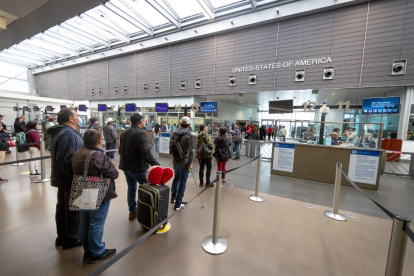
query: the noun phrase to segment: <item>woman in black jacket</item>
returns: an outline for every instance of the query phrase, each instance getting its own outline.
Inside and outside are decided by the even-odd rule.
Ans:
[[[115,185],[114,179],[118,178],[119,174],[117,170],[111,161],[99,147],[102,142],[102,135],[95,130],[91,129],[84,132],[84,146],[77,150],[72,157],[72,166],[74,175],[82,175],[84,172],[86,158],[94,151],[89,164],[87,176],[102,176],[106,178],[111,178],[110,185],[98,210],[85,211],[81,211],[80,230],[80,236],[84,250],[84,260],[90,259],[90,263],[96,263],[100,261],[111,257],[116,254],[116,249],[105,249],[105,243],[102,242],[105,221],[109,210],[110,200],[116,198]]]
[[[226,135],[226,128],[222,126],[219,130],[219,135],[221,136],[214,138],[215,151],[213,156],[216,158],[217,163],[218,171],[225,172],[226,172],[226,165],[227,161],[231,158],[231,153],[230,149],[231,145],[231,140]],[[224,172],[222,178],[223,179],[223,183],[227,182],[225,181],[226,176]]]
[[[0,163],[3,163],[5,159],[5,155],[6,153],[9,149],[9,142],[6,137],[6,135],[1,135],[0,133]],[[0,183],[8,182],[8,180],[0,177]],[[0,132],[4,131],[3,130],[3,126],[4,125],[0,124]],[[0,172],[2,168],[0,165]]]
[[[26,126],[24,125],[22,117],[18,117],[15,119],[14,126],[14,131],[15,133],[24,132]]]

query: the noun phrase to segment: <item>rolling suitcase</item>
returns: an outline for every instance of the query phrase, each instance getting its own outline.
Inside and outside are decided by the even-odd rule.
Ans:
[[[138,223],[139,223],[147,230],[151,229],[162,221],[168,217],[168,212],[170,188],[165,185],[161,185],[141,184],[138,190],[138,198],[137,207],[138,211],[137,216]],[[168,224],[166,223],[162,227]]]

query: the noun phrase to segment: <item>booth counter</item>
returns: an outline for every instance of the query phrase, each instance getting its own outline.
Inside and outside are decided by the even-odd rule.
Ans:
[[[381,167],[384,156],[384,151],[380,149],[357,148],[351,147],[328,146],[293,143],[273,142],[272,148],[271,169],[271,174],[315,181],[332,184],[335,183],[336,162],[341,162],[343,166],[343,170],[360,188],[377,191],[379,187],[379,182]],[[342,185],[351,186],[344,176],[342,176]]]

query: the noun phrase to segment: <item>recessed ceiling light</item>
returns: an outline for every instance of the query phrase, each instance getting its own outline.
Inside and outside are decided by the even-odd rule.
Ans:
[[[243,101],[240,102],[243,103]]]
[[[332,95],[335,95],[335,93],[332,93]]]
[[[232,96],[231,98],[233,98]]]

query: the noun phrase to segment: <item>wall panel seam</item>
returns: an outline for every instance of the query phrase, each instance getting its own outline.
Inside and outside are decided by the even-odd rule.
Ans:
[[[368,28],[369,14],[369,10],[371,1],[369,1],[367,7],[367,12],[366,23],[365,34],[363,46],[363,50],[361,64],[360,79],[359,83],[359,87],[361,87],[362,80],[362,76],[364,63],[365,52],[366,44],[367,32]]]

